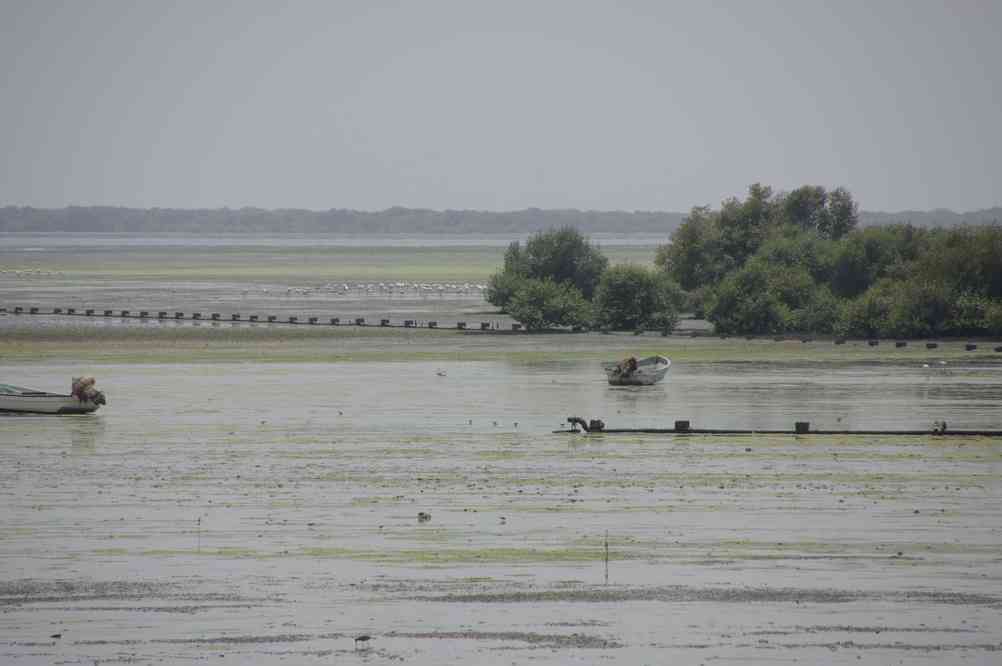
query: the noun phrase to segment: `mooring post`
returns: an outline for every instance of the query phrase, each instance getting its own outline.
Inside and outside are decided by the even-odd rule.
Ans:
[[[795,422],[795,430],[796,434],[806,434],[810,432],[810,423],[798,421],[799,422]]]

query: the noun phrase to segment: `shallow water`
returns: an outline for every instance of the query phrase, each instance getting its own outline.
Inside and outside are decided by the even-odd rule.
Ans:
[[[954,428],[1002,428],[1002,366],[952,363],[949,372],[915,364],[675,363],[665,384],[648,388],[609,388],[596,361],[538,361],[88,365],[108,395],[108,407],[85,417],[0,416],[0,607],[0,662],[17,664],[211,660],[217,663],[361,663],[404,660],[426,663],[563,663],[608,658],[627,663],[700,663],[713,659],[769,663],[792,659],[816,663],[995,663],[1002,645],[1002,440],[948,437],[734,437],[553,434],[569,414],[603,418],[610,427],[667,427],[685,417],[696,427],[791,428],[794,420],[809,420],[815,428],[924,428],[943,418]],[[0,365],[0,376],[14,383],[58,390],[81,368],[66,363]]]

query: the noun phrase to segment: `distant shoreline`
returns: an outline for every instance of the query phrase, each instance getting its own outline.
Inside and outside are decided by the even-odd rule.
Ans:
[[[145,234],[171,235],[188,234],[235,236],[256,235],[338,235],[349,236],[424,235],[471,236],[518,236],[570,225],[587,234],[644,234],[668,237],[684,220],[688,213],[656,211],[598,211],[529,209],[505,212],[395,208],[372,212],[341,209],[318,211],[290,209],[265,210],[252,208],[230,209],[144,209],[96,206],[49,209],[28,207],[0,206],[0,233],[58,233]],[[996,224],[1002,220],[1002,207],[959,213],[947,210],[887,212],[860,212],[861,226],[909,223],[919,227],[950,227],[962,224]]]

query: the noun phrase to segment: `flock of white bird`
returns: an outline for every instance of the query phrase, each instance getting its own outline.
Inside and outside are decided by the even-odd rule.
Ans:
[[[397,295],[471,295],[482,296],[488,285],[478,283],[422,282],[346,282],[336,283],[330,282],[316,287],[287,287],[283,293],[288,296],[309,296],[317,293],[328,296],[347,295],[382,295],[386,296]],[[262,288],[260,293],[270,293],[268,288]]]

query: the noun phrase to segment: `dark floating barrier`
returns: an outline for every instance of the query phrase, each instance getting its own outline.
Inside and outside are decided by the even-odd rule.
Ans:
[[[601,419],[593,419],[586,421],[580,417],[573,416],[567,418],[569,429],[552,431],[556,433],[580,433],[579,427],[586,433],[629,434],[687,434],[752,436],[761,435],[880,435],[903,436],[961,436],[1002,437],[1002,430],[975,430],[949,429],[945,421],[938,422],[932,429],[924,430],[812,430],[808,421],[795,422],[793,430],[753,429],[692,428],[689,420],[676,420],[674,428],[607,428]]]

